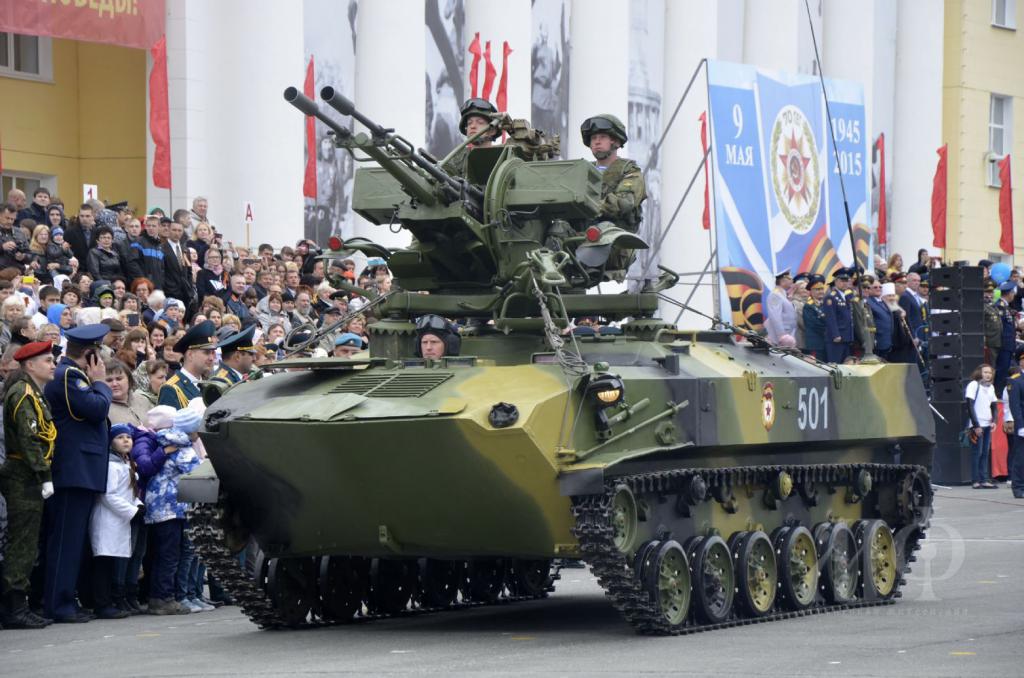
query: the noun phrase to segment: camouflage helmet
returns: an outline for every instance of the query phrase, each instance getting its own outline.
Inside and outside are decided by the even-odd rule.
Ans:
[[[601,114],[588,118],[581,125],[581,132],[584,143],[588,148],[590,145],[591,135],[595,133],[604,133],[608,134],[619,141],[623,146],[628,140],[626,129],[622,122],[616,117],[610,114]]]
[[[490,120],[492,115],[498,112],[495,106],[485,99],[473,97],[464,102],[460,110],[461,115],[459,125],[459,130],[463,135],[467,135],[467,127],[469,118],[475,116],[483,117]],[[500,134],[496,133],[493,138],[497,138]]]

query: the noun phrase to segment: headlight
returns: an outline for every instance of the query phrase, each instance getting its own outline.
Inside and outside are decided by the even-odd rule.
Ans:
[[[586,389],[587,393],[593,397],[596,401],[598,406],[602,408],[612,406],[621,402],[624,396],[624,385],[619,377],[611,374],[603,374],[591,380]]]

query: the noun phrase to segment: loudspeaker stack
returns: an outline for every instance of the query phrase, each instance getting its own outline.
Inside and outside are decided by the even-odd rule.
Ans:
[[[974,266],[949,266],[930,270],[931,291],[929,296],[930,332],[928,350],[931,402],[936,412],[936,448],[932,473],[933,481],[942,484],[957,484],[971,482],[970,451],[959,447],[959,434],[966,428],[968,417],[964,395],[971,374],[984,360],[983,268]]]

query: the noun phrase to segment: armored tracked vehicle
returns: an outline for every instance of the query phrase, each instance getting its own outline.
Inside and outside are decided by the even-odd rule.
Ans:
[[[193,503],[190,533],[203,558],[255,623],[267,628],[306,626],[541,597],[553,588],[553,561],[583,560],[592,568],[615,608],[639,632],[665,635],[895,601],[933,511],[929,470],[934,440],[932,419],[917,368],[896,364],[827,365],[720,322],[710,329],[682,330],[656,318],[660,293],[679,280],[670,270],[637,294],[586,293],[605,280],[621,279],[634,251],[648,246],[638,236],[601,220],[601,179],[585,160],[558,160],[558,141],[500,114],[483,133],[506,132],[505,145],[469,151],[464,176],[455,177],[400,136],[372,122],[328,86],[320,94],[326,103],[362,122],[368,131],[353,134],[292,88],[285,99],[332,127],[337,145],[375,163],[356,173],[353,208],[372,222],[410,231],[412,246],[392,251],[360,238],[334,244],[329,258],[356,251],[385,258],[395,277],[394,292],[368,298],[374,316],[366,358],[288,358],[263,378],[206,390],[205,446],[212,462],[182,481],[181,493]],[[460,353],[435,359],[416,358],[417,319],[429,314],[461,321]],[[578,337],[565,331],[572,318],[600,316],[621,326]]]

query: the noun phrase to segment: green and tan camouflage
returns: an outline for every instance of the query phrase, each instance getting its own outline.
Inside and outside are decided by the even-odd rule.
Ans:
[[[407,192],[407,173],[435,189],[440,181],[404,160],[402,172],[358,171],[354,204],[365,212],[384,184],[401,193],[396,219],[417,237],[412,247],[388,253],[399,291],[374,299],[368,359],[288,358],[263,378],[209,393],[203,440],[212,462],[181,482],[181,496],[197,503],[190,530],[198,548],[255,622],[266,627],[306,625],[544,595],[551,587],[550,562],[585,561],[592,567],[616,608],[640,632],[666,634],[893,601],[931,514],[930,469],[935,430],[919,374],[913,366],[892,364],[828,365],[721,324],[715,330],[682,330],[657,319],[657,291],[678,279],[668,271],[650,293],[617,295],[583,294],[593,279],[579,253],[590,242],[610,253],[620,236],[626,249],[636,249],[635,234],[587,230],[586,218],[550,217],[601,184],[585,161],[526,160],[511,146],[502,151],[478,186],[499,213],[516,190],[528,191],[529,177],[561,176],[566,183],[549,186],[549,200],[503,226],[476,219],[466,201],[428,208]],[[428,312],[464,320],[460,355],[428,360],[414,358],[415,318]],[[623,321],[585,336],[562,333],[568,319],[585,315]],[[339,136],[339,145],[366,152],[366,144],[394,159],[403,151],[385,134],[376,140]],[[456,218],[480,239],[453,239],[440,255],[438,236]],[[232,553],[249,545],[252,574],[240,575]],[[468,271],[487,268],[489,283]]]

